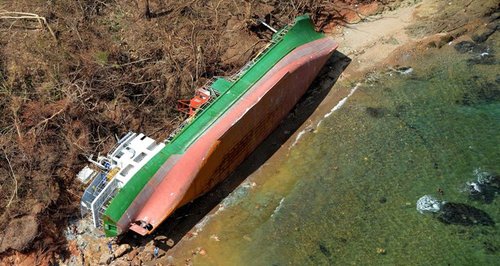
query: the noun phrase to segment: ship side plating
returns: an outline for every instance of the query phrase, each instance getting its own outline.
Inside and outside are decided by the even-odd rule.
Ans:
[[[236,74],[228,78],[217,78],[199,90],[198,101],[179,101],[188,107],[183,110],[191,116],[162,143],[157,143],[141,134],[130,133],[120,140],[115,148],[105,157],[98,157],[94,168],[85,168],[77,175],[83,181],[93,180],[86,190],[82,199],[82,214],[91,213],[96,226],[103,225],[106,236],[115,236],[130,229],[141,234],[149,234],[177,208],[205,193],[225,178],[246,158],[279,123],[303,94],[326,61],[337,46],[333,40],[316,31],[308,16],[300,16],[291,24],[275,33],[269,46],[255,58],[249,62]],[[196,109],[191,108],[190,103],[196,103]]]
[[[210,128],[178,158],[174,163],[170,163],[171,167],[168,172],[155,175],[136,199],[139,211],[134,211],[135,216],[123,217],[118,223],[121,227],[131,224],[130,229],[142,234],[148,234],[153,230],[177,208],[205,193],[227,177],[277,126],[281,120],[285,117],[305,92],[324,64],[336,47],[336,43],[331,39],[325,38],[300,46],[283,59],[256,84]],[[148,225],[142,228],[140,224]],[[139,220],[140,223],[132,223]]]

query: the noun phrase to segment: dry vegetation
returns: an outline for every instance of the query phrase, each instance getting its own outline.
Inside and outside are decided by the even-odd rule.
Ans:
[[[322,1],[318,0],[268,1],[203,0],[181,1],[149,0],[77,0],[73,1],[33,0],[0,1],[0,253],[11,248],[19,250],[31,248],[41,253],[49,253],[65,243],[61,236],[68,219],[79,215],[79,198],[83,188],[73,178],[86,161],[84,156],[106,150],[113,144],[115,135],[120,136],[129,130],[143,132],[158,139],[164,138],[181,119],[174,106],[177,99],[189,97],[194,89],[213,76],[231,73],[241,66],[265,44],[268,33],[254,21],[256,17],[270,19],[271,24],[279,27],[289,22],[298,14],[310,12],[321,27],[333,21],[341,21],[343,8],[349,9],[355,3],[372,1]],[[16,230],[24,232],[23,237],[14,237]]]

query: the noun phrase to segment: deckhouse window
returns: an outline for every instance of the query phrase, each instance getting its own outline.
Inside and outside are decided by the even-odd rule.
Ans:
[[[134,158],[134,162],[138,163],[143,160],[146,156],[147,154],[143,152],[142,152]]]
[[[124,152],[123,151],[119,151],[116,155],[115,157],[118,159],[120,159],[124,154]]]
[[[132,170],[133,166],[134,165],[130,165],[130,164],[126,166],[120,173],[120,175],[125,176],[127,175],[131,168]]]
[[[146,148],[151,151],[155,149],[153,148],[155,148],[159,145],[155,142],[152,143]]]

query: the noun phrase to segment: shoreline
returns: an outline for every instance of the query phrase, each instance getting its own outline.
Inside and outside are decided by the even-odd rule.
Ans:
[[[308,133],[316,131],[325,117],[337,109],[336,107],[346,101],[352,94],[360,80],[364,80],[369,73],[386,69],[391,65],[395,65],[397,61],[406,50],[412,50],[415,44],[422,46],[419,42],[429,39],[433,39],[434,35],[420,38],[412,37],[404,29],[418,20],[414,15],[417,12],[429,12],[435,9],[434,2],[430,0],[425,0],[416,4],[375,15],[376,19],[369,21],[363,21],[343,29],[348,31],[330,35],[338,40],[339,46],[338,51],[352,60],[341,74],[339,78],[325,98],[309,118],[290,138],[277,153],[271,157],[268,163],[286,158],[289,150],[294,146],[300,143],[300,139]],[[385,29],[379,34],[369,34],[380,29]],[[394,39],[397,35],[396,42],[388,42],[384,40]],[[394,21],[400,21],[403,23],[394,25]],[[286,154],[278,154],[283,152]]]
[[[336,106],[349,98],[359,80],[363,80],[368,73],[382,70],[394,62],[389,58],[403,47],[412,45],[419,41],[429,37],[418,38],[410,36],[404,29],[416,22],[417,18],[413,15],[418,12],[429,12],[435,8],[433,1],[425,0],[419,3],[399,8],[379,14],[375,15],[373,20],[368,21],[364,21],[345,27],[341,33],[334,34],[330,35],[339,41],[339,52],[352,59],[351,63],[347,67],[342,73],[333,88],[310,118],[307,124],[298,129],[296,133],[290,137],[295,140],[290,144],[286,142],[287,150],[299,143],[299,139],[304,136],[308,132],[315,132],[327,114],[333,112]],[[350,83],[352,86],[345,86]]]
[[[481,30],[487,21],[487,17],[476,18],[471,22],[450,32],[442,32],[419,36],[407,28],[422,22],[422,17],[430,17],[439,13],[439,8],[433,0],[423,0],[418,3],[375,15],[375,19],[367,22],[360,22],[344,29],[347,32],[331,35],[339,41],[339,51],[353,59],[340,76],[332,91],[327,95],[325,99],[311,116],[309,124],[300,128],[296,132],[314,132],[321,123],[324,115],[332,111],[330,108],[334,107],[341,101],[346,99],[357,83],[368,78],[370,73],[402,67],[409,67],[408,63],[429,49],[440,49],[442,46],[465,40],[470,41],[472,35]],[[297,133],[290,138],[297,138]],[[369,32],[377,32],[380,34],[373,34]],[[311,129],[312,125],[317,125]],[[294,141],[294,145],[298,143]]]

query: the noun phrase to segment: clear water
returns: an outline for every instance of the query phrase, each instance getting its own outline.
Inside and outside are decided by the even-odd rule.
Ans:
[[[487,64],[471,64],[468,60],[478,55],[470,53],[460,55],[450,46],[424,54],[410,64],[414,70],[408,74],[393,72],[379,72],[364,81],[342,107],[323,120],[314,133],[307,133],[283,160],[265,166],[224,202],[224,207],[213,216],[209,216],[199,228],[197,237],[182,243],[174,256],[180,262],[189,257],[195,265],[462,265],[498,265],[500,261],[500,195],[490,205],[470,200],[463,191],[466,182],[473,180],[476,168],[500,174],[500,69],[497,58]],[[427,193],[442,200],[469,204],[487,212],[497,223],[496,227],[448,225],[441,223],[431,215],[422,215],[415,210],[416,199]],[[354,84],[343,81],[335,86],[353,88]],[[492,38],[487,45],[498,50],[498,43]],[[207,252],[202,255],[191,255],[198,248]]]

